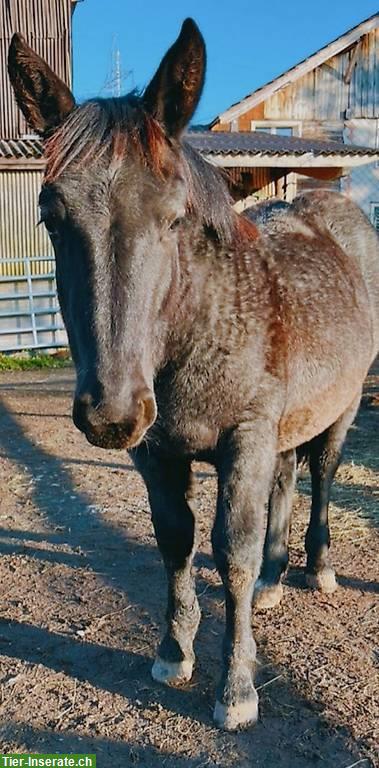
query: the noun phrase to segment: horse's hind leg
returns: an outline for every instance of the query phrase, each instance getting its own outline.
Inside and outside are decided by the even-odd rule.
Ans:
[[[263,561],[260,576],[255,586],[254,597],[254,605],[260,609],[266,609],[278,605],[283,595],[283,588],[281,582],[281,577],[288,564],[288,543],[293,496],[296,479],[296,452],[294,449],[284,452],[278,456],[273,486],[270,496],[268,508],[268,518],[263,557]]]
[[[177,684],[191,679],[194,663],[193,641],[200,621],[200,613],[192,570],[192,563],[195,550],[195,519],[191,505],[193,483],[190,462],[186,460],[174,459],[162,460],[154,457],[141,446],[135,453],[133,458],[145,481],[148,491],[153,523],[158,544],[165,566],[168,580],[167,629],[159,648],[158,655],[152,669],[152,675],[155,680],[169,684]]]
[[[361,393],[352,404],[333,425],[309,443],[309,457],[312,482],[312,501],[310,522],[306,533],[305,546],[307,554],[306,575],[306,581],[309,586],[327,593],[332,592],[337,587],[334,571],[329,558],[330,537],[328,521],[328,510],[331,485],[341,459],[342,450],[347,432],[353,421],[358,410]]]

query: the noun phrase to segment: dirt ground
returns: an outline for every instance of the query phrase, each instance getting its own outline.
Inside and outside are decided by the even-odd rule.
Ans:
[[[350,432],[346,455],[335,484],[331,514],[333,553],[340,588],[329,598],[304,589],[301,567],[304,562],[303,539],[309,505],[309,477],[299,479],[291,541],[291,564],[282,605],[268,613],[256,612],[252,619],[259,652],[257,680],[261,704],[260,721],[254,729],[232,735],[220,732],[211,724],[215,685],[218,674],[222,631],[223,593],[210,555],[209,537],[215,498],[215,477],[209,466],[199,465],[201,538],[196,565],[203,618],[196,645],[197,663],[194,679],[185,687],[169,690],[151,681],[150,669],[163,622],[166,583],[153,535],[144,487],[126,454],[92,448],[74,428],[70,416],[73,373],[69,371],[0,374],[0,744],[2,752],[95,752],[99,768],[229,768],[346,768],[378,765],[379,659],[378,543],[379,499],[379,366],[369,378],[356,426]]]

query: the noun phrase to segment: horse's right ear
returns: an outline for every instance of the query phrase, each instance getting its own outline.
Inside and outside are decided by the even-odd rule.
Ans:
[[[8,57],[8,70],[17,103],[29,125],[40,135],[47,136],[62,123],[65,117],[71,112],[75,105],[75,100],[70,90],[65,84],[51,69],[48,65],[26,42],[21,34],[14,34],[10,45]]]
[[[204,40],[197,26],[193,20],[189,18],[184,21],[178,38],[167,52],[152,80],[146,89],[143,98],[146,109],[162,124],[169,136],[178,136],[191,119],[199,101],[204,83],[206,59],[206,53]]]

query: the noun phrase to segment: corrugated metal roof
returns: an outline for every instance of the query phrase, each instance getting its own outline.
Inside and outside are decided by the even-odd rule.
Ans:
[[[2,159],[17,160],[42,159],[43,155],[43,145],[41,140],[33,138],[28,139],[9,139],[8,140],[0,139],[0,158]]]
[[[193,147],[200,152],[209,155],[244,155],[287,156],[311,154],[315,157],[326,156],[330,157],[369,156],[374,159],[379,157],[379,150],[360,146],[330,141],[325,141],[295,137],[281,136],[258,131],[246,132],[215,132],[209,131],[199,132],[188,132],[184,138]],[[0,139],[0,159],[18,160],[43,159],[43,142],[37,138],[25,138],[16,140],[8,140]]]
[[[379,157],[379,150],[353,145],[348,145],[337,142],[276,135],[261,131],[241,132],[215,132],[211,131],[199,132],[188,132],[184,138],[196,149],[202,153],[209,155],[236,155],[240,154],[247,155],[294,155],[311,154],[315,157],[326,156],[366,156]]]

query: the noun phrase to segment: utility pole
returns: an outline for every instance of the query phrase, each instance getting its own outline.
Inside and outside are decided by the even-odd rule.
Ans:
[[[133,70],[122,70],[121,52],[118,44],[116,33],[113,37],[111,60],[111,67],[110,72],[101,90],[103,92],[117,98],[121,96],[124,89],[123,86],[130,77],[132,80],[132,89],[134,86]]]
[[[116,98],[121,96],[121,56],[120,49],[117,47],[114,51],[114,85],[113,94]]]

